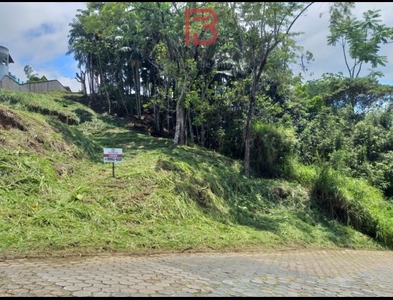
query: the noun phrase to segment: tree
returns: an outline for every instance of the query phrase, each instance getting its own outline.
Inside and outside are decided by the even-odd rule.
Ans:
[[[243,3],[231,2],[230,4],[233,20],[236,20],[237,35],[236,38],[239,44],[239,48],[245,57],[250,70],[251,84],[250,82],[249,100],[247,112],[244,138],[245,142],[244,165],[245,176],[249,176],[250,172],[250,152],[252,132],[252,124],[257,97],[260,87],[260,81],[272,52],[289,37],[291,28],[296,21],[313,3],[295,2],[241,2]]]
[[[27,79],[26,83],[41,82],[47,81],[46,77],[44,76],[41,77],[41,79],[37,73],[33,73],[33,70],[31,66],[27,65],[24,67],[24,71],[28,80]]]
[[[73,54],[74,59],[78,62],[78,67],[80,70],[81,75],[76,75],[83,86],[85,72],[87,76],[90,97],[94,98],[96,94],[96,77],[95,75],[97,67],[97,60],[96,56],[93,51],[93,35],[87,33],[84,27],[85,19],[89,14],[89,10],[77,10],[79,12],[70,24],[69,24],[71,28],[69,32],[68,39],[68,50],[66,54],[67,55]],[[84,71],[82,70],[84,67]]]
[[[336,46],[336,44],[341,45],[345,64],[349,74],[349,77],[354,78],[358,77],[362,69],[363,64],[370,63],[373,70],[380,65],[384,67],[387,62],[387,57],[379,55],[380,45],[391,42],[393,35],[393,29],[381,23],[379,10],[369,10],[364,12],[362,21],[352,17],[350,11],[343,13],[335,12],[331,14],[330,23],[330,35],[328,35],[328,45]],[[374,76],[382,77],[384,75],[380,72],[370,72]]]
[[[27,83],[37,81],[39,81],[39,78],[37,73],[33,74],[33,70],[31,66],[27,65],[24,67],[24,71],[26,75],[27,79]]]
[[[163,76],[170,78],[173,83],[173,97],[176,101],[175,106],[176,115],[175,122],[174,145],[181,145],[187,143],[187,132],[190,132],[190,139],[192,140],[193,133],[191,132],[192,126],[190,110],[194,97],[190,97],[190,92],[195,86],[201,66],[197,64],[199,63],[204,49],[198,45],[185,45],[184,40],[184,22],[185,10],[189,5],[189,3],[174,2],[168,3],[157,3],[155,7],[150,7],[144,6],[144,9],[148,9],[156,14],[157,22],[161,29],[160,32],[163,36],[161,42],[156,45],[154,51],[156,54],[156,61]],[[195,7],[197,3],[191,3],[191,6]]]
[[[353,118],[357,119],[361,118],[366,113],[377,106],[381,106],[391,101],[391,96],[393,92],[393,86],[379,84],[378,80],[373,77],[357,77],[359,78],[344,77],[342,73],[336,74],[326,73],[319,79],[307,82],[304,86],[308,86],[309,93],[307,96],[310,100],[314,97],[318,97],[322,100],[323,104],[334,109],[336,111],[342,108],[348,108]]]

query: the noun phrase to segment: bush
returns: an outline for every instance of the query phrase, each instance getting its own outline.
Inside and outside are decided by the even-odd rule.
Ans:
[[[250,164],[255,172],[259,175],[266,177],[288,177],[291,170],[291,165],[290,158],[292,158],[294,146],[296,141],[294,132],[292,130],[279,126],[271,124],[265,124],[257,122],[253,125],[253,132],[252,143],[250,151]]]
[[[352,178],[344,176],[330,167],[325,165],[314,183],[311,193],[312,204],[323,213],[327,218],[336,220],[374,238],[378,241],[383,243],[389,247],[393,247],[393,235],[391,205],[384,199],[381,191],[371,185],[365,180]]]
[[[308,188],[312,186],[319,175],[319,167],[316,165],[305,165],[301,163],[297,157],[292,157],[289,159],[290,165],[289,169],[287,172],[289,181],[290,180],[292,180],[299,183]]]

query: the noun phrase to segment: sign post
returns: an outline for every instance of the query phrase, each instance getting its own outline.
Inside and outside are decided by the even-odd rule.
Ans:
[[[122,162],[122,156],[123,156],[122,152],[122,148],[104,148],[103,159],[104,159],[104,163],[112,162],[112,173],[113,177],[115,176],[114,166],[115,162]]]

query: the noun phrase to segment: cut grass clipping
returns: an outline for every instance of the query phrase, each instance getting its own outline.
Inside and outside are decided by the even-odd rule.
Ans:
[[[247,179],[242,174],[242,163],[200,147],[174,146],[172,140],[153,137],[133,131],[127,121],[97,114],[80,103],[77,95],[62,93],[35,94],[0,91],[0,143],[0,254],[5,255],[73,255],[101,253],[155,253],[159,252],[265,250],[288,248],[326,248],[349,247],[355,249],[385,249],[392,246],[392,214],[380,193],[365,183],[327,173],[319,175],[319,171],[311,167],[300,166],[292,181],[280,179]],[[115,177],[112,177],[112,165],[103,163],[103,148],[123,148],[123,162],[116,164]],[[337,208],[346,208],[345,214]],[[310,195],[310,187],[315,187]]]

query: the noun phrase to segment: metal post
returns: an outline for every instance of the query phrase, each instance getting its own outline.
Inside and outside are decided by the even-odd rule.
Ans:
[[[113,177],[115,177],[114,172],[114,165],[115,165],[113,161],[112,163],[112,171]]]

